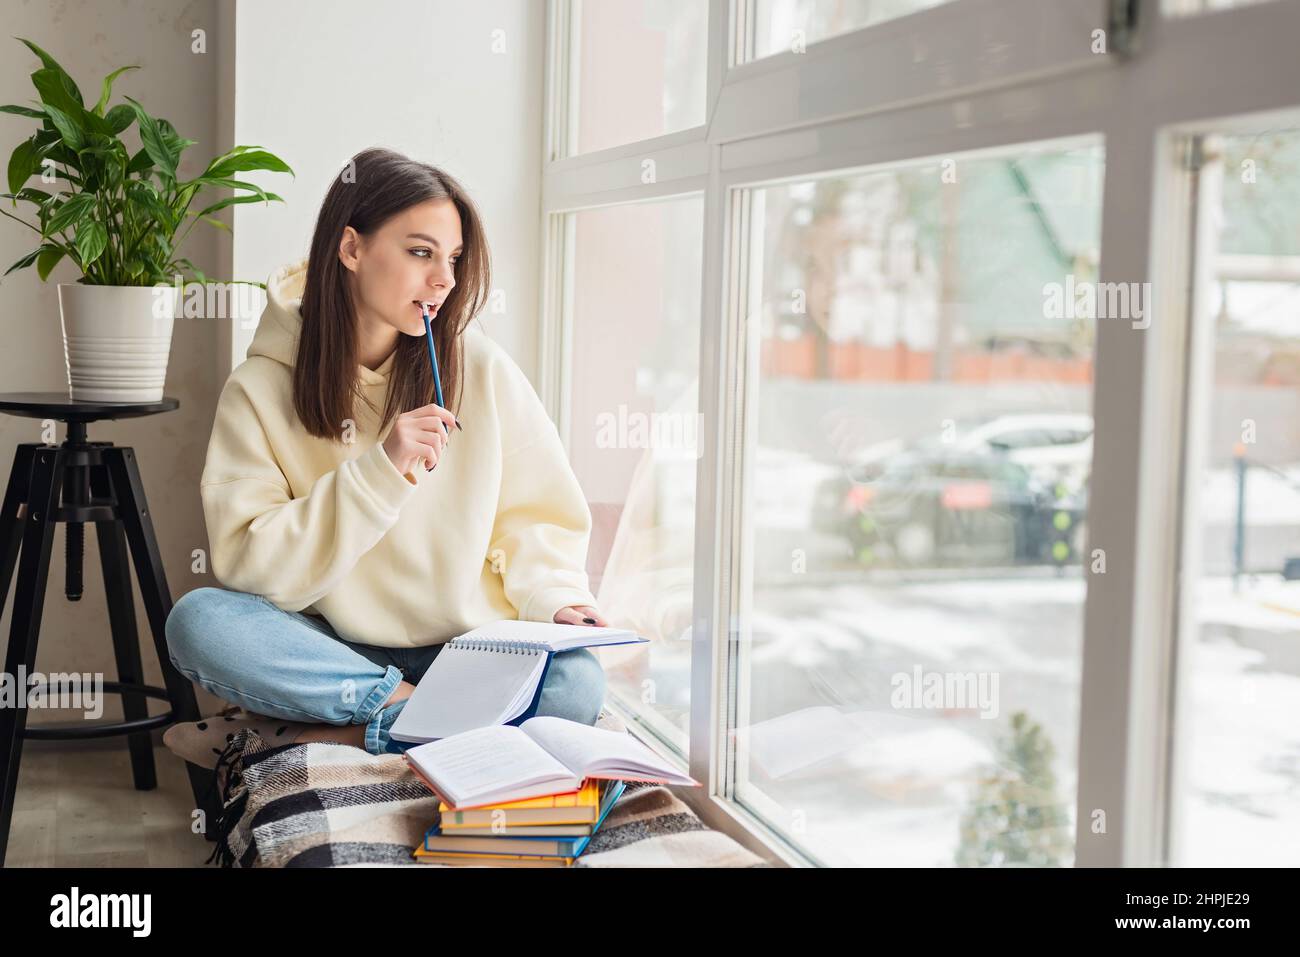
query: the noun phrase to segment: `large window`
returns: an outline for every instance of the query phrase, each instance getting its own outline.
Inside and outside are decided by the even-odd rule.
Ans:
[[[734,733],[739,780],[735,796],[787,830],[799,826],[808,848],[829,864],[1067,864],[1072,858],[1084,581],[1081,571],[1092,444],[1093,316],[1076,311],[1074,291],[1094,284],[1098,265],[1102,164],[1100,148],[1018,149],[999,156],[946,161],[751,190],[750,279],[761,337],[758,377],[747,399],[756,424],[745,457],[753,507],[741,518],[752,560],[745,590],[739,712]]]
[[[1300,846],[1300,605],[1300,130],[1266,129],[1254,133],[1202,138],[1201,205],[1215,225],[1195,255],[1205,271],[1207,300],[1197,312],[1209,353],[1196,407],[1203,416],[1203,453],[1187,472],[1197,498],[1187,529],[1196,538],[1200,559],[1185,578],[1192,591],[1193,623],[1182,633],[1188,657],[1184,695],[1186,763],[1181,783],[1182,817],[1175,848],[1180,863],[1219,866],[1294,866]]]
[[[682,760],[704,788],[678,791],[708,822],[793,865],[1097,866],[1275,862],[1296,840],[1296,655],[1300,561],[1300,438],[1296,434],[1300,200],[1298,0],[1117,3],[1110,0],[550,0],[543,381],[598,523],[588,564],[605,614],[652,639],[644,648],[603,654],[613,704],[649,744]],[[630,438],[642,412],[648,445]]]
[[[683,130],[704,123],[709,5],[705,2],[674,0],[582,0],[571,5],[568,40],[571,51],[566,143],[561,155],[587,153]]]
[[[647,731],[683,756],[687,753],[689,727],[696,473],[699,449],[699,363],[702,201],[695,197],[571,213],[573,271],[568,315],[572,384],[569,391],[569,446],[572,462],[591,507],[595,526],[593,589],[602,613],[616,625],[633,629],[651,643],[599,651],[615,701]]]

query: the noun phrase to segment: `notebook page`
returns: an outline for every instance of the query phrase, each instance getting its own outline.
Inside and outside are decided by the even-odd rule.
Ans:
[[[478,729],[450,738],[416,746],[406,751],[406,756],[458,805],[482,795],[489,802],[494,794],[535,783],[549,781],[572,782],[571,773],[516,727],[498,725]]]
[[[557,717],[541,716],[527,720],[519,727],[543,748],[580,778],[592,773],[608,773],[626,772],[629,777],[644,776],[664,779],[674,783],[695,784],[693,780],[660,758],[630,734],[589,726]]]
[[[448,647],[439,653],[417,685],[390,731],[390,736],[403,741],[443,738],[477,728],[503,724],[523,713],[517,702],[522,698],[525,706],[531,701],[545,663],[545,654],[515,654]]]

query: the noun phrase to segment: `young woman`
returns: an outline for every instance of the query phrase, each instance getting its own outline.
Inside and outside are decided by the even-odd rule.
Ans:
[[[199,587],[177,600],[165,626],[171,661],[201,687],[257,716],[291,720],[249,721],[274,744],[308,740],[339,740],[379,754],[406,750],[387,733],[420,677],[448,639],[500,618],[603,626],[584,569],[592,518],[555,428],[527,378],[506,353],[471,322],[485,303],[490,284],[489,252],[478,211],[460,184],[445,172],[388,150],[370,149],[356,155],[324,197],[307,260],[280,268],[267,283],[268,302],[244,362],[231,374],[219,398],[200,486],[214,575],[226,588]],[[581,648],[555,656],[542,688],[538,713],[593,724],[602,710],[605,678],[596,656]],[[168,731],[168,747],[211,766],[235,728],[229,708],[215,720],[178,725]],[[420,303],[428,303],[446,408],[437,404]]]

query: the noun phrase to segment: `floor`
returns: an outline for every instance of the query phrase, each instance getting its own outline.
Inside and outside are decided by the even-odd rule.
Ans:
[[[124,740],[65,742],[27,741],[24,746],[6,861],[7,867],[203,867],[214,846],[193,831],[195,805],[184,763],[161,745],[160,736],[155,735],[156,789],[138,792],[133,786],[129,756]]]

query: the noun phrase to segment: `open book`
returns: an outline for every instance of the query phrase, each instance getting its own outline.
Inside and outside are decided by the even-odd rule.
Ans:
[[[508,724],[533,716],[552,655],[577,648],[649,641],[626,629],[513,620],[505,620],[486,624],[446,643],[424,674],[390,730],[391,738],[408,743],[424,743],[485,726]]]
[[[403,753],[410,766],[447,805],[456,810],[544,795],[578,790],[586,778],[628,780],[695,786],[699,783],[677,771],[629,734],[586,725],[558,717],[534,717],[517,726],[489,726],[411,748]]]

